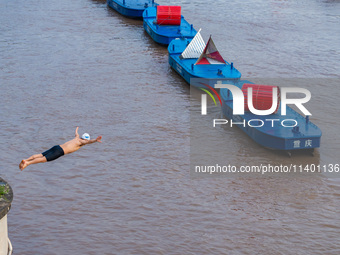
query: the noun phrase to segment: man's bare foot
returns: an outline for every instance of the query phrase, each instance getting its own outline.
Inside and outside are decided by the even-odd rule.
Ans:
[[[21,169],[23,164],[24,164],[24,160],[22,160],[19,165],[19,169]]]
[[[29,164],[25,161],[27,160],[22,160],[19,166],[19,167],[21,171],[25,169],[28,165]]]

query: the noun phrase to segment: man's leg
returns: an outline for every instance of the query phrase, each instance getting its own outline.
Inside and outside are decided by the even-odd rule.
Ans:
[[[42,157],[38,157],[31,160],[23,160],[21,165],[20,163],[20,169],[22,170],[26,168],[28,166],[32,164],[43,163],[47,162],[46,158],[44,156]]]
[[[62,148],[58,145],[57,145],[46,151],[41,154],[37,154],[33,155],[27,159],[26,160],[22,160],[20,164],[19,163],[19,168],[22,170],[28,166],[32,164],[43,163],[45,162],[54,160],[64,155],[64,152]]]
[[[21,168],[24,163],[24,161],[30,161],[34,159],[44,157],[42,154],[37,154],[33,155],[30,157],[24,160],[24,159],[20,162],[19,167]]]
[[[43,157],[43,154],[35,154],[29,157],[30,158],[25,159],[25,161],[29,161],[35,159],[36,158]],[[23,161],[22,159],[21,163]]]
[[[41,154],[37,154],[33,155],[27,159],[26,160],[26,161],[33,160],[33,159],[43,157],[43,155]]]

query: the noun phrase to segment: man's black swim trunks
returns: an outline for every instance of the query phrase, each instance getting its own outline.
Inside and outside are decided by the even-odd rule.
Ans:
[[[51,161],[56,159],[59,158],[59,157],[64,155],[64,151],[63,150],[60,146],[61,145],[57,145],[48,150],[42,153],[42,155],[46,157],[47,161]]]

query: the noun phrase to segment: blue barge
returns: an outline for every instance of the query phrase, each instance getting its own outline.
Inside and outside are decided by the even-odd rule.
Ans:
[[[133,18],[141,19],[143,15],[144,10],[149,7],[157,6],[157,4],[153,1],[155,0],[107,0],[107,3],[110,7],[126,17]]]
[[[322,132],[317,126],[310,121],[308,115],[306,118],[301,115],[291,108],[287,106],[286,115],[282,115],[280,110],[275,114],[264,116],[260,116],[246,111],[244,115],[233,115],[233,96],[229,89],[221,88],[220,93],[222,104],[222,109],[224,116],[228,118],[231,122],[244,123],[246,124],[235,124],[257,143],[263,146],[271,149],[287,151],[290,156],[290,152],[296,150],[308,150],[312,151],[316,148],[320,147],[320,143]],[[241,89],[244,84],[250,82],[241,81],[235,84],[237,86]],[[251,122],[251,127],[247,124]],[[290,127],[297,124],[295,127]],[[283,121],[285,126],[282,125]],[[268,121],[270,119],[273,121]]]
[[[155,42],[163,45],[167,45],[173,40],[177,38],[184,38],[193,39],[197,32],[193,27],[193,25],[189,24],[179,12],[178,18],[179,18],[178,23],[172,24],[169,22],[165,22],[168,20],[163,21],[159,21],[157,13],[158,9],[164,6],[158,6],[156,7],[148,7],[143,13],[143,25],[145,30]]]
[[[193,78],[201,78],[206,80],[209,85],[213,87],[217,81],[226,81],[235,82],[239,80],[242,74],[237,69],[233,67],[233,63],[230,64],[222,58],[212,40],[211,36],[207,44],[204,43],[199,31],[192,40],[183,38],[172,40],[168,47],[169,61],[170,66],[190,84],[190,80]],[[191,84],[194,86],[201,87],[196,84]]]

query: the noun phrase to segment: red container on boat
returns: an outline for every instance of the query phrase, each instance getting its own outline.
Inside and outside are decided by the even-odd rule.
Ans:
[[[272,107],[273,99],[273,88],[277,88],[277,99],[278,97],[275,113],[277,112],[279,107],[280,101],[280,90],[278,86],[265,85],[253,84],[245,84],[242,86],[242,90],[244,95],[244,103],[245,111],[249,111],[248,104],[248,88],[251,87],[252,89],[252,93],[253,105],[255,109],[260,110],[267,110],[271,108]]]
[[[157,24],[160,25],[180,25],[181,21],[181,6],[162,6],[158,5],[157,8]]]

